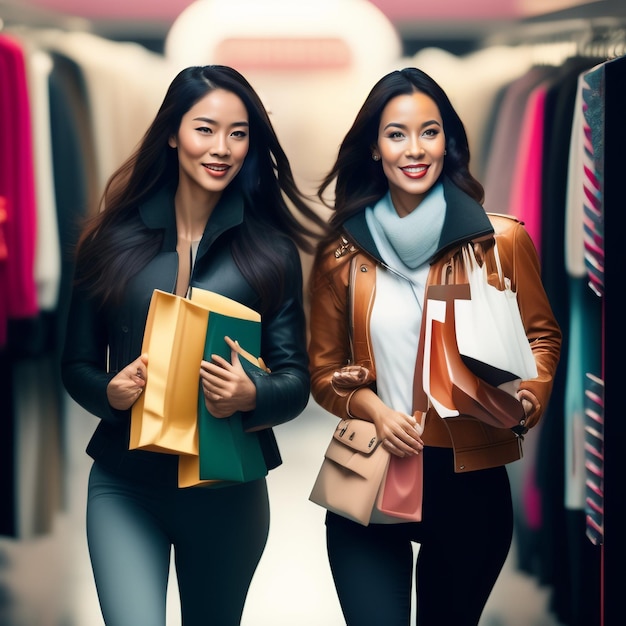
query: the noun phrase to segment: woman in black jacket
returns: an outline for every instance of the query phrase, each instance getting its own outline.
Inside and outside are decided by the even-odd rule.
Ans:
[[[164,626],[170,551],[173,546],[184,626],[212,624],[239,625],[248,588],[265,546],[269,527],[269,505],[265,479],[227,486],[178,488],[177,456],[129,448],[130,411],[150,375],[150,355],[141,354],[146,317],[154,288],[184,297],[192,286],[218,292],[262,314],[261,354],[270,371],[245,371],[234,351],[232,359],[198,363],[198,378],[209,413],[221,419],[240,411],[246,431],[258,431],[268,470],[282,463],[271,427],[299,416],[309,399],[309,380],[302,295],[302,275],[298,247],[309,251],[314,232],[302,226],[287,204],[286,197],[298,214],[323,229],[324,223],[308,205],[295,184],[288,161],[260,99],[245,78],[227,66],[188,67],[175,77],[155,118],[135,153],[111,176],[103,196],[101,210],[87,224],[78,242],[76,272],[62,364],[63,383],[75,401],[101,419],[86,450],[94,460],[88,486],[87,533],[91,561],[104,620],[108,626]]]

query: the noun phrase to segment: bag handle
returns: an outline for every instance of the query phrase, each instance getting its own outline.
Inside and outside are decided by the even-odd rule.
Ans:
[[[481,243],[468,242],[468,244],[463,246],[461,250],[464,265],[472,272],[481,269],[486,272],[484,250]],[[498,249],[497,241],[494,240],[493,248],[494,260],[498,279],[499,289],[503,291],[511,286],[506,284],[508,280],[504,275]],[[481,253],[482,263],[479,263],[476,251],[479,246]]]

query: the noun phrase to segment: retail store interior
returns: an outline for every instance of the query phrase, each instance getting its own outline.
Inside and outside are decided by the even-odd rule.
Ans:
[[[548,292],[566,341],[551,404],[541,425],[526,435],[524,459],[507,467],[513,491],[516,526],[512,549],[478,626],[616,626],[623,584],[608,573],[619,571],[625,557],[623,491],[617,479],[619,452],[611,446],[624,439],[624,423],[603,419],[602,508],[590,509],[588,442],[585,438],[585,381],[601,382],[603,416],[610,411],[616,389],[604,364],[623,352],[624,332],[605,303],[606,288],[590,290],[587,271],[573,272],[564,251],[566,192],[572,146],[572,121],[579,75],[606,64],[604,191],[606,283],[610,285],[616,233],[624,231],[615,206],[624,159],[624,124],[612,125],[626,106],[623,82],[609,83],[609,77],[623,76],[626,51],[626,7],[622,0],[583,2],[560,0],[441,0],[431,6],[398,0],[317,0],[313,3],[284,0],[190,0],[92,3],[79,0],[0,0],[0,54],[3,36],[22,42],[31,77],[42,80],[63,65],[56,89],[76,89],[67,77],[81,73],[89,110],[98,121],[90,133],[89,162],[80,181],[62,166],[68,152],[60,115],[32,107],[33,138],[47,136],[51,153],[32,151],[39,203],[48,191],[59,216],[37,226],[35,278],[53,285],[53,293],[33,318],[8,319],[4,345],[0,345],[0,478],[3,500],[0,529],[0,626],[103,626],[84,534],[87,484],[91,460],[84,451],[98,421],[70,399],[61,386],[58,363],[72,270],[67,253],[75,239],[70,215],[60,214],[59,203],[81,194],[86,206],[94,206],[111,172],[128,156],[151,120],[173,75],[187,65],[222,63],[239,68],[262,95],[301,187],[310,193],[332,160],[341,137],[373,82],[388,71],[412,65],[424,69],[444,87],[467,127],[474,175],[485,184],[487,210],[502,213],[515,184],[541,200],[543,212],[553,215],[539,244]],[[270,537],[248,596],[241,626],[342,626],[343,621],[326,556],[324,510],[307,499],[337,420],[311,400],[301,416],[274,429],[284,463],[268,475],[271,510]],[[534,125],[524,104],[532,101],[530,83],[516,101],[517,124],[500,116],[508,94],[539,68],[549,110],[542,122],[540,147],[518,139]],[[168,597],[168,626],[181,626],[175,575],[172,568]],[[587,290],[594,318],[574,315],[570,298],[579,290]],[[315,55],[331,37],[341,42],[348,53],[343,61]],[[290,55],[287,41],[309,41],[309,56]],[[56,266],[45,265],[43,250],[56,255]],[[0,263],[3,259],[2,205],[0,201]],[[312,258],[303,254],[303,272],[308,276]],[[259,41],[275,45],[253,50]]]

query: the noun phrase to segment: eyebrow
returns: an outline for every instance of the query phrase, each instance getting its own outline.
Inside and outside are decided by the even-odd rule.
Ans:
[[[401,123],[395,122],[389,122],[382,130],[386,130],[391,127],[401,128],[402,129],[406,129],[407,127],[406,125]],[[420,127],[423,128],[434,124],[440,127],[443,125],[438,121],[434,119],[424,122]]]
[[[200,117],[193,118],[193,121],[199,121],[204,122],[210,124],[218,125],[218,122],[210,118],[200,116]],[[249,127],[249,122],[245,121],[239,121],[231,124],[230,126],[233,127],[240,126],[244,126]]]

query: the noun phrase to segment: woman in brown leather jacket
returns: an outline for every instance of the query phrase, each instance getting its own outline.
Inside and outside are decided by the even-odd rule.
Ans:
[[[487,215],[482,206],[484,188],[469,172],[469,146],[463,125],[443,90],[422,71],[410,68],[385,75],[373,88],[340,146],[337,160],[320,187],[319,197],[334,210],[330,222],[334,235],[318,249],[311,280],[310,363],[313,396],[320,405],[341,418],[360,418],[373,422],[385,448],[398,458],[423,455],[423,496],[421,521],[396,520],[392,525],[375,516],[367,527],[329,511],[326,518],[328,557],[347,626],[405,626],[410,619],[413,559],[412,542],[419,544],[416,573],[418,626],[476,625],[507,556],[511,544],[513,528],[511,491],[505,465],[522,457],[520,431],[492,425],[468,414],[442,419],[427,401],[422,385],[423,343],[422,313],[427,286],[443,282],[466,283],[461,249],[470,244],[491,273],[495,269],[494,240],[497,244],[504,275],[511,281],[539,375],[520,382],[515,397],[523,432],[536,425],[547,405],[560,353],[561,334],[542,285],[538,255],[523,225],[513,217]],[[347,392],[335,383],[347,365],[358,372],[355,385]],[[334,204],[324,195],[335,182]]]

